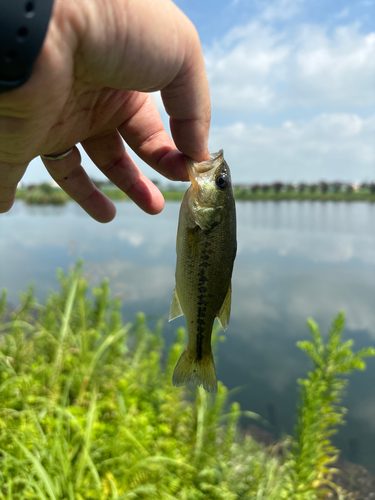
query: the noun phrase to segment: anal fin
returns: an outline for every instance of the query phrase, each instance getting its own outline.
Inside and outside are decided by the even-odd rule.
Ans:
[[[220,323],[224,331],[225,330],[226,330],[229,323],[231,306],[231,284],[230,282],[227,293],[224,300],[219,312],[217,316]]]

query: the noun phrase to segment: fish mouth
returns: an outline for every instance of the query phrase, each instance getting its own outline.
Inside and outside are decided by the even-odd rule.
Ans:
[[[189,179],[195,188],[198,186],[198,176],[206,173],[216,168],[221,165],[224,160],[224,156],[223,149],[222,149],[215,153],[210,154],[210,159],[202,162],[196,162],[190,158],[188,158],[187,166],[188,170]]]

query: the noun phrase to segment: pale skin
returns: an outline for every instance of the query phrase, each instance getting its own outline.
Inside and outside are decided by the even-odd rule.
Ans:
[[[94,164],[144,211],[151,214],[159,213],[164,205],[164,200],[159,190],[141,171],[126,151],[123,140],[143,160],[162,175],[172,180],[188,180],[184,154],[200,162],[209,158],[207,145],[210,121],[210,102],[208,85],[199,38],[193,25],[170,0],[55,0],[54,9],[45,41],[30,78],[22,87],[0,95],[0,212],[7,212],[13,205],[16,188],[31,160],[42,154],[59,154],[80,143]],[[116,211],[114,204],[94,185],[81,165],[79,151],[75,146],[73,152],[63,160],[42,160],[52,178],[92,217],[100,222],[109,222],[114,218]],[[149,93],[160,89],[165,108],[170,117],[170,124],[173,140],[165,130],[157,108]]]

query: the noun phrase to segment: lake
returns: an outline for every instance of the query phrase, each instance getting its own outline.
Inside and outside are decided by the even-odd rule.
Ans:
[[[309,339],[305,320],[309,315],[318,322],[323,332],[328,332],[333,317],[342,309],[346,315],[345,337],[355,339],[355,350],[375,344],[375,204],[335,202],[241,202],[237,204],[238,230],[238,252],[233,275],[232,315],[225,342],[218,346],[217,376],[229,389],[238,388],[233,397],[245,409],[259,413],[271,423],[278,434],[292,431],[297,389],[296,379],[305,375],[309,367],[306,357],[295,345],[298,340]],[[158,316],[165,319],[165,338],[170,343],[177,327],[186,324],[183,317],[168,324],[169,305],[174,285],[175,247],[179,203],[168,202],[162,214],[151,217],[131,203],[117,203],[117,218],[104,226],[92,220],[76,205],[71,203],[63,207],[44,207],[28,206],[18,200],[10,212],[0,216],[0,288],[7,288],[10,303],[16,305],[21,292],[34,280],[37,299],[43,301],[50,288],[57,289],[56,268],[68,271],[79,258],[84,258],[84,273],[95,286],[105,277],[109,277],[113,294],[122,298],[124,319],[132,320],[136,311],[144,311],[152,323]],[[334,443],[343,451],[342,458],[363,464],[375,474],[375,359],[369,357],[367,371],[352,374],[344,405],[349,409],[346,426],[342,428]]]

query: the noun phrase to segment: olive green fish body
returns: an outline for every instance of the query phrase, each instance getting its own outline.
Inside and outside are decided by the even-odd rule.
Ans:
[[[236,250],[236,226],[235,205],[229,170],[221,151],[207,162],[197,163],[191,162],[189,172],[192,184],[185,194],[180,210],[177,243],[176,285],[171,306],[170,320],[183,314],[186,318],[188,335],[187,346],[176,367],[173,377],[173,385],[182,385],[191,379],[212,393],[217,391],[217,382],[211,348],[211,335],[214,320],[217,316],[225,330],[229,321],[231,298],[231,279]]]

